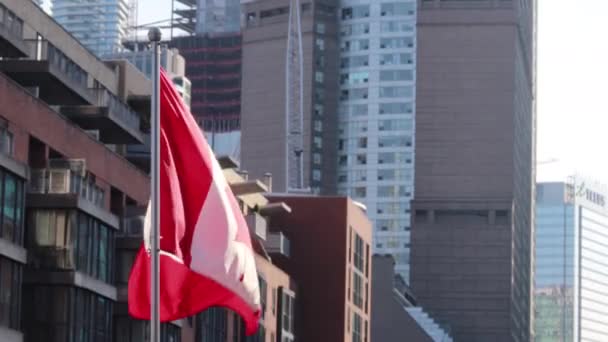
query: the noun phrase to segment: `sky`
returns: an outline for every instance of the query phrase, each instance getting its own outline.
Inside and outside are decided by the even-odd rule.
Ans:
[[[608,39],[604,39],[608,28],[606,17],[608,10],[608,0],[539,0],[538,25],[538,99],[537,172],[539,181],[552,181],[563,180],[569,175],[575,173],[585,175],[603,183],[608,183],[608,155],[602,155],[608,148],[608,64]],[[170,18],[171,0],[140,0],[139,9],[139,24],[147,23]]]

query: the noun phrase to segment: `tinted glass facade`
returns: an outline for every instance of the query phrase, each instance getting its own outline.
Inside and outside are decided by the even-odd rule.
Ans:
[[[61,25],[90,50],[99,56],[106,56],[119,51],[121,48],[121,41],[126,37],[128,26],[128,20],[129,10],[127,0],[91,0],[84,2],[76,2],[69,0],[52,0],[52,15]]]
[[[7,240],[18,245],[23,245],[23,230],[24,202],[24,186],[25,182],[22,179],[7,171],[0,169],[0,215],[0,238]]]
[[[0,257],[0,326],[10,328],[19,331],[21,297],[22,265],[4,257]]]
[[[72,210],[40,210],[31,210],[28,215],[28,225],[30,229],[28,239],[28,248],[30,252],[32,266],[39,269],[77,270],[107,283],[113,283],[114,241],[114,230],[100,221],[86,214]]]
[[[537,225],[536,238],[535,311],[535,331],[536,341],[602,341],[608,339],[608,255],[608,211],[605,207],[606,188],[579,178],[572,178],[568,183],[542,183],[538,187]]]
[[[59,286],[24,286],[24,309],[23,316],[29,318],[24,320],[24,329],[28,342],[66,342],[70,341],[85,342],[93,342],[112,341],[112,316],[113,304],[111,300],[79,288]]]

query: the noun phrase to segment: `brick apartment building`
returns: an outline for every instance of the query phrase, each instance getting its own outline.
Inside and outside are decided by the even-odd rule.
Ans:
[[[289,195],[271,195],[271,201],[284,202],[293,209],[289,215],[279,214],[271,217],[271,231],[279,237],[284,236],[290,243],[290,254],[288,259],[271,253],[277,265],[292,275],[298,285],[297,330],[298,338],[304,341],[327,342],[370,342],[371,291],[371,256],[370,247],[372,236],[371,224],[361,206],[346,197],[324,197]]]
[[[150,81],[131,64],[120,60],[100,61],[30,0],[0,0],[0,156],[0,331],[0,342],[48,342],[91,341],[142,342],[148,340],[146,322],[129,319],[127,312],[126,284],[135,251],[141,242],[142,209],[149,199],[149,178],[142,167],[149,159],[149,153],[128,154],[126,146],[144,146],[150,108]],[[271,263],[265,248],[273,248],[273,241],[264,241],[267,216],[291,210],[284,204],[271,204],[259,193],[267,190],[262,183],[240,177],[229,160],[222,160],[227,176],[249,222],[256,252],[265,309],[260,334],[247,339],[243,336],[240,319],[223,309],[212,309],[194,317],[162,325],[162,341],[268,341],[278,338],[288,342],[294,340],[293,319],[297,288],[290,277]]]

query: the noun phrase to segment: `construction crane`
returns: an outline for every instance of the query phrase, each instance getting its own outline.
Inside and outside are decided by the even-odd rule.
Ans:
[[[300,5],[300,0],[290,0],[286,57],[286,68],[285,72],[286,80],[286,135],[287,139],[286,150],[286,188],[288,191],[293,190],[300,190],[304,189],[303,136],[303,56]]]

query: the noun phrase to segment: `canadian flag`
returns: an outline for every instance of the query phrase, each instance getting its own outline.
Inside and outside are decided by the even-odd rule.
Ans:
[[[160,171],[160,249],[160,317],[163,322],[175,320],[193,315],[213,306],[222,306],[233,310],[244,319],[248,336],[256,331],[260,312],[260,294],[254,255],[247,225],[219,165],[199,128],[166,75],[161,72],[161,105]],[[128,287],[129,313],[139,319],[150,319],[150,257],[147,251],[150,244],[149,214],[144,234],[145,249],[141,247],[131,272]]]

